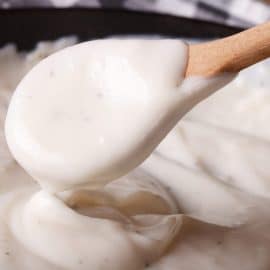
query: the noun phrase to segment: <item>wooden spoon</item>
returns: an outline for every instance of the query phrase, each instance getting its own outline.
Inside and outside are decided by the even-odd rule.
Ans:
[[[254,27],[229,37],[210,42],[193,45],[189,45],[189,58],[186,72],[186,76],[213,76],[221,74],[225,72],[237,72],[264,59],[270,57],[270,22]]]

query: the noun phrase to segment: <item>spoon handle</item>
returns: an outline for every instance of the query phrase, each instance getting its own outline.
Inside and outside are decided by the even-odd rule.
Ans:
[[[234,35],[218,40],[189,46],[189,58],[186,72],[186,76],[211,76],[218,75],[225,72],[238,72],[243,69],[260,61],[270,57],[270,22],[267,22]]]

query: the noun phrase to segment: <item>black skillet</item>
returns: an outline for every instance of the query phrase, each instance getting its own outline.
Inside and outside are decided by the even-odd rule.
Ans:
[[[12,42],[17,44],[18,48],[24,50],[33,48],[37,41],[42,40],[53,40],[63,36],[72,35],[77,35],[82,41],[92,39],[101,38],[112,35],[140,34],[161,35],[167,37],[206,38],[217,38],[227,36],[240,31],[240,28],[226,26],[219,24],[180,17],[173,16],[122,10],[98,9],[73,9],[54,9],[0,10],[0,48],[8,43]]]

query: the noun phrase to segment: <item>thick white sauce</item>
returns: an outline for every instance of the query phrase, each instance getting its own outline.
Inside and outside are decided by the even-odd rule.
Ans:
[[[157,142],[158,138],[166,134],[160,126],[171,126],[171,107],[181,106],[179,86],[182,82],[183,72],[185,71],[187,50],[186,46],[179,41],[115,40],[99,40],[83,43],[63,50],[47,58],[34,68],[20,83],[12,99],[9,109],[6,124],[7,139],[12,153],[22,166],[46,188],[54,190],[59,189],[71,188],[75,185],[84,184],[89,182],[97,184],[113,180],[127,173],[151,153]]]
[[[44,43],[36,52],[29,55],[18,55],[11,47],[0,51],[1,122],[2,128],[0,141],[3,151],[1,156],[0,223],[0,269],[10,270],[115,269],[149,269],[158,270],[173,269],[231,269],[248,269],[268,269],[270,265],[268,253],[270,247],[269,236],[269,182],[270,170],[267,165],[270,150],[267,120],[270,113],[267,101],[270,97],[266,86],[259,87],[255,84],[249,88],[245,82],[255,72],[262,72],[259,83],[264,82],[269,72],[265,64],[245,73],[238,79],[190,112],[185,118],[165,139],[158,148],[142,165],[125,176],[98,188],[93,189],[93,181],[108,181],[107,177],[95,179],[91,173],[96,166],[84,171],[87,177],[79,177],[74,168],[67,168],[66,172],[55,171],[40,159],[35,164],[35,169],[30,168],[34,158],[30,157],[24,165],[29,171],[43,186],[52,189],[63,189],[72,186],[76,177],[81,184],[93,180],[91,185],[52,194],[40,188],[14,161],[7,149],[3,133],[4,116],[10,95],[20,79],[34,63],[38,54],[65,46],[62,40],[53,45]],[[131,115],[123,118],[130,127],[129,119],[136,120],[136,105],[144,112],[140,97],[128,94],[123,96],[125,102],[129,102]],[[156,93],[152,88],[146,88],[145,94],[153,100],[145,110],[149,113],[149,108],[159,107],[162,113],[163,107],[157,102],[163,93],[160,87]],[[162,85],[170,89],[164,96],[170,101],[174,88],[168,87],[167,82]],[[142,122],[135,122],[142,128],[147,128],[148,121],[142,118]],[[40,112],[37,117],[45,117],[46,112],[40,101]],[[175,74],[182,70],[175,61],[173,72],[167,74]],[[183,57],[183,50],[178,51],[171,51],[172,56]],[[23,154],[22,149],[14,149],[20,156],[15,156],[19,161]],[[10,133],[17,139],[28,139],[20,134],[16,138],[15,131]],[[43,175],[48,170],[54,173],[47,179]],[[169,83],[180,85],[173,75]],[[41,132],[38,138],[50,145]],[[120,134],[125,144],[130,145],[124,134]],[[190,89],[190,82],[186,82],[182,90]],[[154,114],[148,116],[150,121],[157,121]],[[63,143],[64,147],[70,138],[68,134]],[[29,107],[29,111],[23,111],[27,116],[34,107]],[[154,75],[149,65],[149,77]],[[197,103],[197,97],[193,99],[190,104]],[[75,176],[66,180],[65,175]],[[119,99],[116,104],[124,106]],[[84,84],[80,78],[76,83]],[[60,104],[51,103],[54,108]],[[113,87],[110,97],[114,97]],[[126,67],[125,74],[131,71]],[[119,177],[115,175],[109,181]],[[137,165],[137,160],[130,167]],[[32,150],[36,155],[40,152]],[[121,170],[120,176],[126,171]],[[31,128],[34,135],[36,130]],[[79,160],[80,167],[83,160]],[[95,123],[99,129],[99,123]]]
[[[116,179],[126,174],[142,162],[153,150],[161,140],[175,124],[196,102],[204,97],[201,92],[211,93],[213,86],[206,79],[201,82],[183,80],[187,62],[188,49],[184,43],[178,40],[122,40],[108,39],[87,42],[63,50],[47,58],[31,70],[18,86],[11,101],[8,112],[6,124],[6,135],[9,146],[15,158],[34,178],[38,180],[43,188],[54,190],[62,190],[84,184],[99,185]],[[233,76],[221,77],[219,82],[224,84]]]

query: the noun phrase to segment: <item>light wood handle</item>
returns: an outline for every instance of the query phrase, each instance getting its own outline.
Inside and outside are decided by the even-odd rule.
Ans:
[[[189,46],[189,58],[186,72],[186,76],[212,76],[227,72],[237,72],[264,59],[270,57],[270,22],[254,27],[229,37],[213,41]]]

